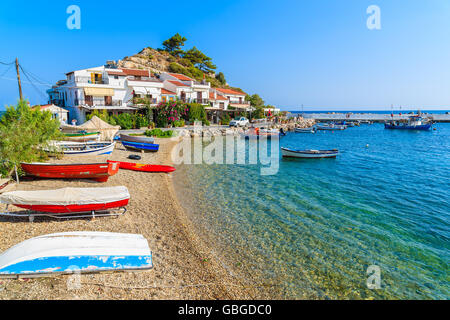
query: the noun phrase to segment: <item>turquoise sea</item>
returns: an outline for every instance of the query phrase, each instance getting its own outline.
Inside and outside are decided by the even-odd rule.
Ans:
[[[290,134],[279,141],[280,145],[300,149],[338,148],[341,152],[337,159],[307,160],[289,160],[279,159],[279,171],[276,175],[261,176],[260,165],[179,165],[175,177],[175,189],[197,231],[213,249],[209,258],[218,260],[245,283],[258,283],[262,296],[277,298],[308,299],[450,299],[449,275],[450,237],[450,124],[435,124],[437,130],[427,132],[392,130],[385,130],[382,124],[373,124],[332,132],[325,131],[314,134]],[[369,265],[380,269],[381,289],[368,289],[367,283]]]

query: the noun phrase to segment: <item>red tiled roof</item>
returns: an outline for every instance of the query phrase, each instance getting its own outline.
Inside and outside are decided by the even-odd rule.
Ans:
[[[107,71],[108,75],[113,75],[124,76],[127,74],[122,71]]]
[[[210,100],[227,100],[227,98],[218,94],[217,95],[215,99],[214,97],[214,93],[210,92],[209,94]]]
[[[170,75],[178,79],[178,80],[187,81],[193,81],[193,79],[186,76],[182,74],[172,73],[167,73]]]
[[[182,86],[187,87],[187,85],[175,80],[168,80],[169,82],[175,85],[180,87]]]
[[[168,90],[164,88],[161,88],[161,94],[174,95],[176,95],[176,93]]]
[[[150,75],[148,70],[132,69],[127,69],[123,68],[119,70],[122,70],[126,75],[135,76],[140,76],[149,77]]]
[[[245,96],[246,94],[247,93],[243,93],[235,90],[229,89],[220,88],[216,88],[214,89],[222,93],[227,94],[237,95],[241,95]]]

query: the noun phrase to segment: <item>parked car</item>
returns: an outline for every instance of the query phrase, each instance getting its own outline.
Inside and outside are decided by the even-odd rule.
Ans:
[[[249,124],[249,120],[247,118],[243,117],[239,117],[230,121],[229,125],[231,126],[235,126],[236,127],[241,126],[243,127]]]

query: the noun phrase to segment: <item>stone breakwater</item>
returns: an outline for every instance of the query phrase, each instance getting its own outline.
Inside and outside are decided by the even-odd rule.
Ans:
[[[179,137],[199,137],[222,136],[226,136],[231,135],[238,136],[246,132],[250,128],[247,126],[245,127],[230,127],[226,128],[220,127],[196,127],[187,129],[181,128],[177,130]],[[314,119],[305,119],[302,118],[294,120],[287,121],[284,123],[262,123],[253,125],[256,127],[261,127],[272,129],[282,129],[287,132],[288,131],[293,131],[297,128],[307,128],[312,126],[316,123]]]

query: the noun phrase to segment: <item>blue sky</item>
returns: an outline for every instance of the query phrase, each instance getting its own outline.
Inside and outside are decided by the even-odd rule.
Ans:
[[[107,60],[116,60],[136,53],[146,46],[157,48],[166,39],[178,32],[187,38],[186,49],[195,46],[210,56],[231,85],[240,87],[250,94],[259,93],[268,104],[273,104],[286,110],[299,110],[303,103],[305,110],[336,110],[389,109],[392,104],[398,108],[450,109],[450,42],[448,36],[450,29],[450,0],[343,0],[275,1],[271,0],[183,1],[36,1],[1,1],[0,8],[0,62],[12,62],[17,56],[22,66],[46,83],[52,83],[64,78],[66,72],[101,65]],[[18,92],[14,69],[0,64],[0,107],[17,102]],[[22,75],[24,95],[33,103],[46,103],[45,86],[39,85],[37,91]],[[74,3],[81,8],[81,30],[68,30],[66,8]],[[366,23],[368,16],[366,10],[369,5],[378,5],[381,10],[381,30],[368,30]]]

